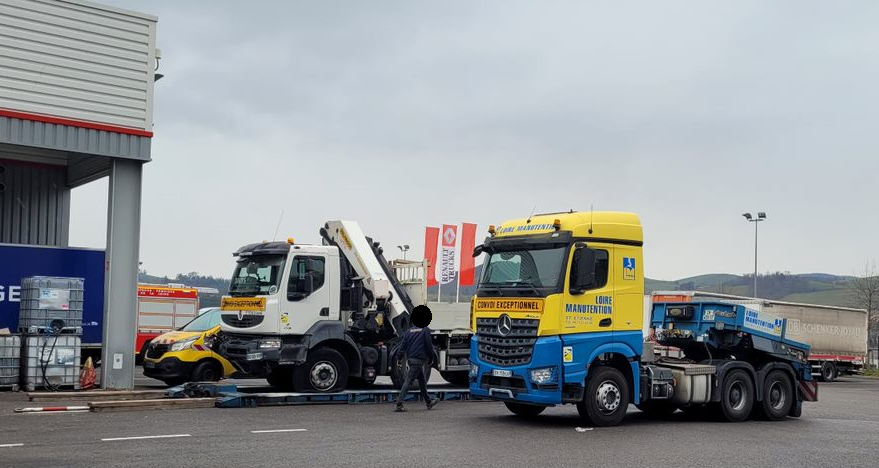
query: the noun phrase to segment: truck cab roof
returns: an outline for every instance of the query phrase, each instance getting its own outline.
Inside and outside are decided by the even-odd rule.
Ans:
[[[558,231],[564,231],[571,232],[573,237],[614,242],[623,242],[639,245],[643,244],[643,229],[639,218],[635,213],[608,211],[582,212],[572,212],[538,214],[530,217],[510,220],[495,229],[495,234],[498,238],[552,233]]]

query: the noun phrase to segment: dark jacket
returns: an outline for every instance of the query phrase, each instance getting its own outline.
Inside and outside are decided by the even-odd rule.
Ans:
[[[436,361],[436,356],[435,351],[432,345],[431,336],[431,332],[428,327],[422,328],[412,327],[404,333],[400,350],[405,354],[407,358],[416,359],[420,359],[428,361]]]

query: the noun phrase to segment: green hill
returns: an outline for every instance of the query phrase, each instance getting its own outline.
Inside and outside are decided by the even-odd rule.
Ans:
[[[800,274],[779,273],[758,275],[758,295],[762,298],[785,301],[851,307],[856,305],[851,290],[851,277],[818,273]],[[669,290],[687,290],[713,292],[750,297],[754,275],[707,274],[672,281],[645,279],[645,292]]]

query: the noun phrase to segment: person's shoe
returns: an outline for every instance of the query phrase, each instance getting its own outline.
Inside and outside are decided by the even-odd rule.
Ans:
[[[396,405],[394,412],[406,412],[406,409],[401,405]]]
[[[428,410],[432,409],[438,404],[439,400],[440,399],[436,398],[427,403],[427,408]]]

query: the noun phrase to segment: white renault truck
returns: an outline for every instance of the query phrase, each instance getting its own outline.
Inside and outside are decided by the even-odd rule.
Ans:
[[[355,221],[329,221],[320,231],[323,245],[303,245],[293,241],[248,244],[235,252],[236,263],[228,295],[223,297],[221,305],[221,332],[211,347],[235,365],[239,376],[266,378],[271,385],[301,392],[335,392],[352,385],[371,384],[377,376],[389,375],[398,387],[406,371],[403,356],[395,348],[401,334],[410,327],[410,314],[413,308],[426,302],[426,262],[387,262],[379,243],[366,236]],[[466,314],[454,321],[445,316],[456,312],[431,305],[434,316],[433,341],[439,357],[436,367],[447,381],[464,386],[468,383],[470,335]]]

